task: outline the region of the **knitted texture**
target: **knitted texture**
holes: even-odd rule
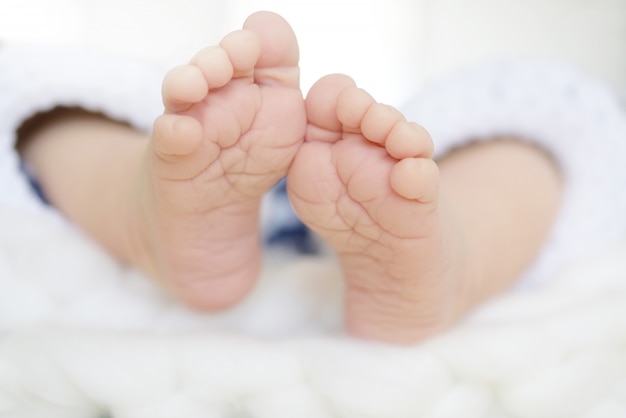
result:
[[[70,225],[58,222],[54,211],[43,208],[26,183],[13,148],[16,128],[32,114],[58,105],[77,106],[104,113],[147,131],[160,109],[159,85],[162,74],[142,65],[89,53],[3,49],[0,58],[0,266],[0,417],[33,418],[278,417],[524,417],[626,417],[626,247],[572,264],[571,258],[607,246],[624,233],[624,170],[618,162],[624,158],[624,119],[615,101],[604,88],[566,69],[498,64],[459,75],[431,86],[407,108],[410,117],[425,124],[434,136],[439,155],[468,141],[508,134],[539,143],[557,158],[565,177],[566,198],[557,224],[539,265],[571,267],[559,276],[550,274],[534,291],[514,291],[487,305],[450,332],[418,347],[399,348],[350,340],[341,329],[342,283],[334,260],[270,256],[258,286],[244,303],[223,314],[203,315],[187,311],[137,272],[122,267]]]
[[[238,307],[218,315],[202,315],[185,310],[140,275],[122,268],[75,230],[69,230],[43,217],[0,207],[0,414],[1,418],[191,418],[204,417],[419,418],[620,418],[626,416],[626,244],[598,258],[583,258],[558,277],[552,277],[535,290],[511,292],[488,304],[447,333],[415,347],[393,347],[349,339],[341,331],[342,298],[340,272],[333,260],[314,258],[269,259],[256,290]]]

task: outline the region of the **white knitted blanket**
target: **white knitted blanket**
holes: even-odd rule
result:
[[[539,67],[496,66],[463,75],[434,86],[408,107],[408,116],[427,125],[441,152],[467,140],[506,134],[537,141],[557,157],[566,179],[564,206],[553,234],[527,285],[489,304],[447,334],[413,348],[399,348],[352,340],[341,332],[341,282],[332,259],[291,259],[272,253],[256,292],[238,308],[217,316],[201,316],[184,310],[137,273],[122,268],[80,233],[43,208],[33,198],[17,168],[17,156],[11,151],[17,126],[32,113],[63,103],[98,110],[146,129],[160,109],[158,91],[159,75],[128,63],[120,65],[86,54],[65,56],[55,51],[0,51],[0,283],[0,417],[5,418],[316,417],[587,418],[626,417],[626,168],[626,118],[609,93],[602,87],[571,72]],[[613,249],[592,253],[603,242],[617,242]]]
[[[29,215],[0,206],[0,417],[24,418],[297,417],[474,417],[489,418],[626,417],[626,245],[574,264],[538,289],[510,293],[491,303],[445,335],[414,347],[400,348],[352,340],[341,333],[341,285],[333,260],[309,259],[287,260],[278,255],[271,256],[259,288],[242,306],[219,316],[203,316],[185,311],[138,274],[120,267],[77,231],[46,216]]]

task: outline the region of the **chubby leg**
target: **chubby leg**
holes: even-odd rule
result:
[[[560,188],[558,173],[549,158],[538,150],[517,141],[496,141],[483,145],[472,145],[453,153],[438,163],[433,162],[433,144],[427,132],[418,125],[407,122],[397,110],[377,103],[345,76],[334,75],[322,79],[313,87],[306,100],[309,124],[305,141],[289,173],[288,188],[293,205],[303,221],[324,238],[337,253],[346,279],[346,324],[350,332],[361,337],[399,343],[412,343],[442,331],[477,304],[512,284],[535,257],[548,232],[557,212]]]
[[[241,299],[251,287],[259,272],[260,258],[258,221],[261,198],[287,171],[304,137],[306,122],[304,103],[299,87],[298,46],[292,30],[282,18],[270,13],[258,13],[247,19],[243,30],[228,34],[219,45],[201,50],[189,64],[173,69],[163,82],[164,114],[157,119],[150,139],[125,126],[84,114],[67,114],[38,129],[27,142],[23,151],[52,203],[122,260],[135,264],[191,306],[200,309],[222,309]]]

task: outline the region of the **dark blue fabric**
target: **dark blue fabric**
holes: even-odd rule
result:
[[[282,227],[274,231],[274,233],[270,235],[267,241],[268,246],[282,247],[293,250],[295,252],[301,254],[316,254],[318,251],[317,246],[313,239],[311,232],[304,224],[298,224],[300,225]]]
[[[25,164],[23,160],[20,160],[20,168],[23,173],[27,179],[33,191],[43,204],[49,205],[50,204],[43,191],[39,183],[32,174],[32,173]]]
[[[318,249],[312,233],[297,217],[292,208],[287,195],[286,184],[286,180],[282,179],[271,191],[270,197],[273,201],[273,206],[281,206],[281,214],[285,210],[288,215],[276,221],[268,236],[266,244],[270,246],[282,248],[300,254],[314,254],[318,252]]]

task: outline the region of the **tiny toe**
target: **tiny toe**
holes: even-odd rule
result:
[[[229,56],[225,50],[219,47],[212,46],[203,49],[196,54],[192,60],[191,63],[199,68],[204,77],[209,89],[215,89],[225,85],[233,78],[233,66],[231,63]]]
[[[401,122],[396,124],[389,134],[385,142],[385,146],[390,155],[399,160],[406,158],[416,157],[427,158],[432,158],[434,154],[434,146],[429,133],[421,125],[411,122]]]
[[[391,106],[377,103],[370,107],[364,116],[361,125],[361,131],[366,138],[371,141],[379,144],[384,145],[387,138],[392,130],[398,122],[405,121],[404,117],[398,110]]]
[[[360,132],[361,123],[365,115],[371,106],[375,104],[375,100],[364,90],[354,87],[349,87],[342,90],[337,99],[337,109],[336,109],[338,120],[342,123],[344,132]]]
[[[390,183],[395,192],[407,199],[416,200],[422,203],[431,203],[436,201],[438,197],[439,183],[439,171],[437,165],[433,160],[424,158],[408,158],[398,162],[391,170],[390,179]]]
[[[225,36],[219,44],[227,54],[234,71],[233,77],[238,78],[249,77],[253,76],[255,66],[260,56],[261,50],[261,46],[259,38],[257,34],[250,30],[238,30]]]
[[[155,151],[161,158],[170,161],[175,160],[179,157],[187,155],[191,153],[197,149],[201,143],[202,137],[202,131],[199,122],[195,119],[189,116],[169,115],[160,115],[155,121],[152,136]]]
[[[337,107],[338,97],[343,90],[347,88],[351,88],[356,86],[355,82],[349,77],[341,74],[332,74],[322,78],[314,84],[307,95],[305,103],[308,121],[306,137],[306,141],[312,141],[335,142],[341,138],[342,130],[342,124],[338,118],[337,111]]]
[[[196,65],[184,65],[172,69],[164,78],[162,89],[163,101],[167,112],[180,112],[188,109],[194,104],[199,102],[205,98],[208,93],[208,85],[201,70]]]

